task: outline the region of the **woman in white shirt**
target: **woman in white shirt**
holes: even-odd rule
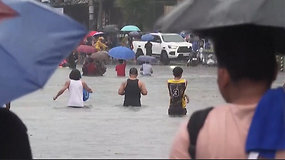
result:
[[[69,107],[77,107],[81,108],[84,107],[83,98],[83,88],[88,91],[87,92],[91,93],[93,92],[92,89],[89,88],[85,82],[81,80],[81,75],[79,70],[75,69],[74,69],[70,72],[69,76],[70,80],[66,81],[65,85],[64,86],[57,94],[53,99],[55,100],[67,89],[68,89],[70,94],[68,104]]]

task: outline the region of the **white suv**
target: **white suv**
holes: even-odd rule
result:
[[[151,41],[152,45],[152,55],[160,58],[161,62],[164,64],[169,64],[170,60],[179,58],[184,59],[188,59],[190,53],[192,49],[192,44],[185,41],[179,34],[173,33],[149,33],[154,36],[154,39]],[[132,49],[136,52],[137,56],[142,55],[146,55],[145,49],[144,46],[146,42],[144,41],[134,41],[133,44],[134,48]]]

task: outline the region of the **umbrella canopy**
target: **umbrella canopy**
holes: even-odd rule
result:
[[[162,31],[174,31],[189,30],[204,29],[216,27],[221,27],[234,25],[249,24],[261,25],[265,26],[284,27],[285,23],[283,17],[285,17],[285,12],[284,8],[285,4],[285,1],[281,0],[256,0],[252,1],[236,0],[192,0],[190,1],[185,1],[178,6],[171,12],[157,22],[157,27],[161,28]]]
[[[178,32],[182,30],[193,30],[202,34],[207,35],[212,34],[215,29],[221,29],[221,31],[226,27],[246,25],[252,25],[257,26],[264,29],[269,36],[274,45],[277,52],[285,53],[285,47],[282,43],[285,39],[285,22],[283,17],[285,17],[285,9],[284,11],[285,1],[283,0],[256,0],[252,1],[236,0],[210,0],[212,1],[204,0],[191,0],[185,1],[179,5],[171,12],[156,23],[156,27],[165,32]]]
[[[150,34],[146,34],[142,36],[141,39],[141,40],[146,41],[150,41],[154,39],[154,36]]]
[[[106,33],[117,33],[119,30],[117,26],[118,25],[107,25],[103,27],[103,32]]]
[[[97,32],[92,36],[100,36],[104,35],[104,32]]]
[[[114,58],[119,59],[125,59],[123,60],[133,59],[135,58],[135,54],[134,51],[133,51],[130,49],[126,47],[122,46],[117,46],[119,47],[115,47],[110,50],[109,51],[109,55]]]
[[[137,26],[133,25],[126,25],[128,26],[124,26],[121,30],[121,31],[128,32],[137,31],[141,31]]]
[[[148,55],[144,56],[139,56],[137,59],[137,63],[138,61],[140,65],[141,64],[145,62],[148,62],[152,64],[157,62],[156,58],[151,56],[146,56]]]
[[[83,41],[86,41],[88,37],[92,37],[98,32],[96,31],[89,31],[88,34],[87,33],[83,39]]]
[[[97,52],[96,51],[96,50],[93,46],[85,45],[79,45],[76,49],[77,52],[84,53],[88,53],[86,54],[91,53]]]
[[[26,94],[42,88],[62,60],[69,55],[72,50],[77,46],[86,33],[86,29],[81,25],[72,19],[62,14],[58,13],[47,6],[35,1],[17,0],[3,0],[1,1],[18,13],[17,17],[4,20],[0,25],[0,58],[0,89],[0,105],[4,104]]]
[[[104,61],[106,62],[109,61],[109,56],[107,51],[97,51],[99,52],[92,53],[90,57],[95,60]]]
[[[136,31],[133,31],[129,33],[129,36],[135,37],[140,35],[140,33]]]
[[[13,17],[17,15],[17,13],[12,9],[6,5],[2,2],[0,0],[0,21],[4,19]]]
[[[96,31],[90,31],[87,35],[86,37],[90,37],[96,35],[96,33],[99,33]]]

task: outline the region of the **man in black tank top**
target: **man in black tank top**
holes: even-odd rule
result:
[[[147,95],[147,91],[144,83],[137,79],[138,73],[137,69],[135,68],[131,68],[129,72],[129,79],[121,84],[120,89],[119,87],[118,94],[121,95],[125,95],[124,102],[124,106],[141,106],[140,97],[141,99],[141,94],[143,95]]]

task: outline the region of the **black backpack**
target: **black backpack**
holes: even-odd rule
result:
[[[196,157],[196,146],[197,138],[199,134],[200,129],[203,127],[205,120],[208,114],[213,108],[214,107],[210,107],[202,110],[199,110],[193,113],[190,118],[188,123],[187,128],[189,134],[190,142],[189,146],[188,151],[192,159],[195,159]]]

